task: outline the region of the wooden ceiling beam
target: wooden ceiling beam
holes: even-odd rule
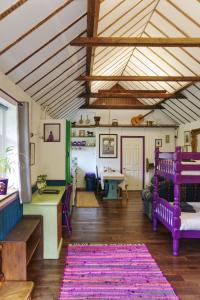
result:
[[[163,109],[163,107],[156,105],[85,105],[80,108],[89,109],[139,109],[143,110],[144,108],[144,110],[148,109],[152,110],[153,109]]]
[[[170,81],[195,82],[200,81],[200,76],[99,76],[95,75],[97,76],[80,76],[75,80],[82,81],[126,81],[163,81],[165,82]]]
[[[120,94],[141,93],[141,94],[144,93],[150,93],[148,94],[154,93],[152,94],[157,93],[165,93],[168,91],[164,90],[132,90],[116,89],[111,89],[107,90],[99,90],[98,93],[105,94],[111,94],[116,93]]]
[[[162,38],[154,37],[150,38],[138,37],[78,37],[73,40],[72,40],[70,44],[74,46],[97,47],[97,46],[106,47],[110,46],[111,47],[200,47],[200,38]]]
[[[129,90],[128,88],[128,90],[116,88],[117,89],[114,88],[110,89],[103,89],[98,90],[98,92],[103,94],[106,93],[122,93],[124,94],[129,93],[127,94],[134,93],[132,94],[137,93],[147,93],[145,92],[152,93],[165,93],[168,91],[164,90]]]
[[[84,93],[81,94],[77,97],[84,98],[134,98],[132,99],[139,98],[158,98],[167,99],[179,97],[176,94],[172,93],[151,93],[145,92],[143,93],[104,93],[92,93],[88,94]],[[186,98],[185,96],[181,95],[180,94],[180,98]]]
[[[96,37],[97,33],[98,23],[99,14],[100,4],[100,0],[88,0],[87,5],[88,5],[87,18],[87,36],[88,38],[92,37]],[[94,55],[94,48],[87,48],[86,51],[86,75],[91,75],[92,69],[93,69]],[[86,81],[85,85],[87,94],[88,93],[90,93],[91,89],[91,83],[87,81]],[[86,103],[89,104],[89,98],[86,98]]]

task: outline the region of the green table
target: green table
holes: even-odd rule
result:
[[[61,199],[65,190],[65,186],[50,186],[49,189],[56,189],[60,191],[59,194],[40,194],[36,191],[32,196],[32,203],[23,204],[23,215],[43,215],[43,226],[44,248],[44,259],[58,259],[60,251],[62,244],[62,205]]]

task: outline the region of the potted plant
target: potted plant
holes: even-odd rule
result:
[[[13,152],[13,147],[7,147],[5,153],[5,155],[0,155],[0,195],[5,195],[7,194],[8,180],[8,174],[11,173],[12,169],[13,160],[11,159]]]

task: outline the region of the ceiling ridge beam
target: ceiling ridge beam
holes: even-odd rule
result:
[[[70,45],[75,46],[96,47],[100,46],[100,47],[104,46],[117,47],[164,47],[200,47],[200,38],[188,38],[190,37],[184,38],[180,37],[174,38],[167,38],[153,37],[149,38],[137,37],[78,37],[76,38],[70,42]]]

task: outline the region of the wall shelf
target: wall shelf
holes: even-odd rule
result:
[[[123,124],[116,126],[111,125],[113,124],[108,125],[110,124],[100,124],[99,126],[93,125],[88,126],[90,127],[83,125],[73,125],[72,128],[95,128],[97,127],[102,128],[106,127],[104,128],[112,128],[110,127],[115,128],[178,128],[179,126],[180,125],[172,124],[168,124],[154,125],[150,126],[144,125],[133,126],[130,124]]]
[[[96,136],[71,136],[71,138],[76,138],[74,139],[79,138],[83,139],[88,138],[96,138]]]

